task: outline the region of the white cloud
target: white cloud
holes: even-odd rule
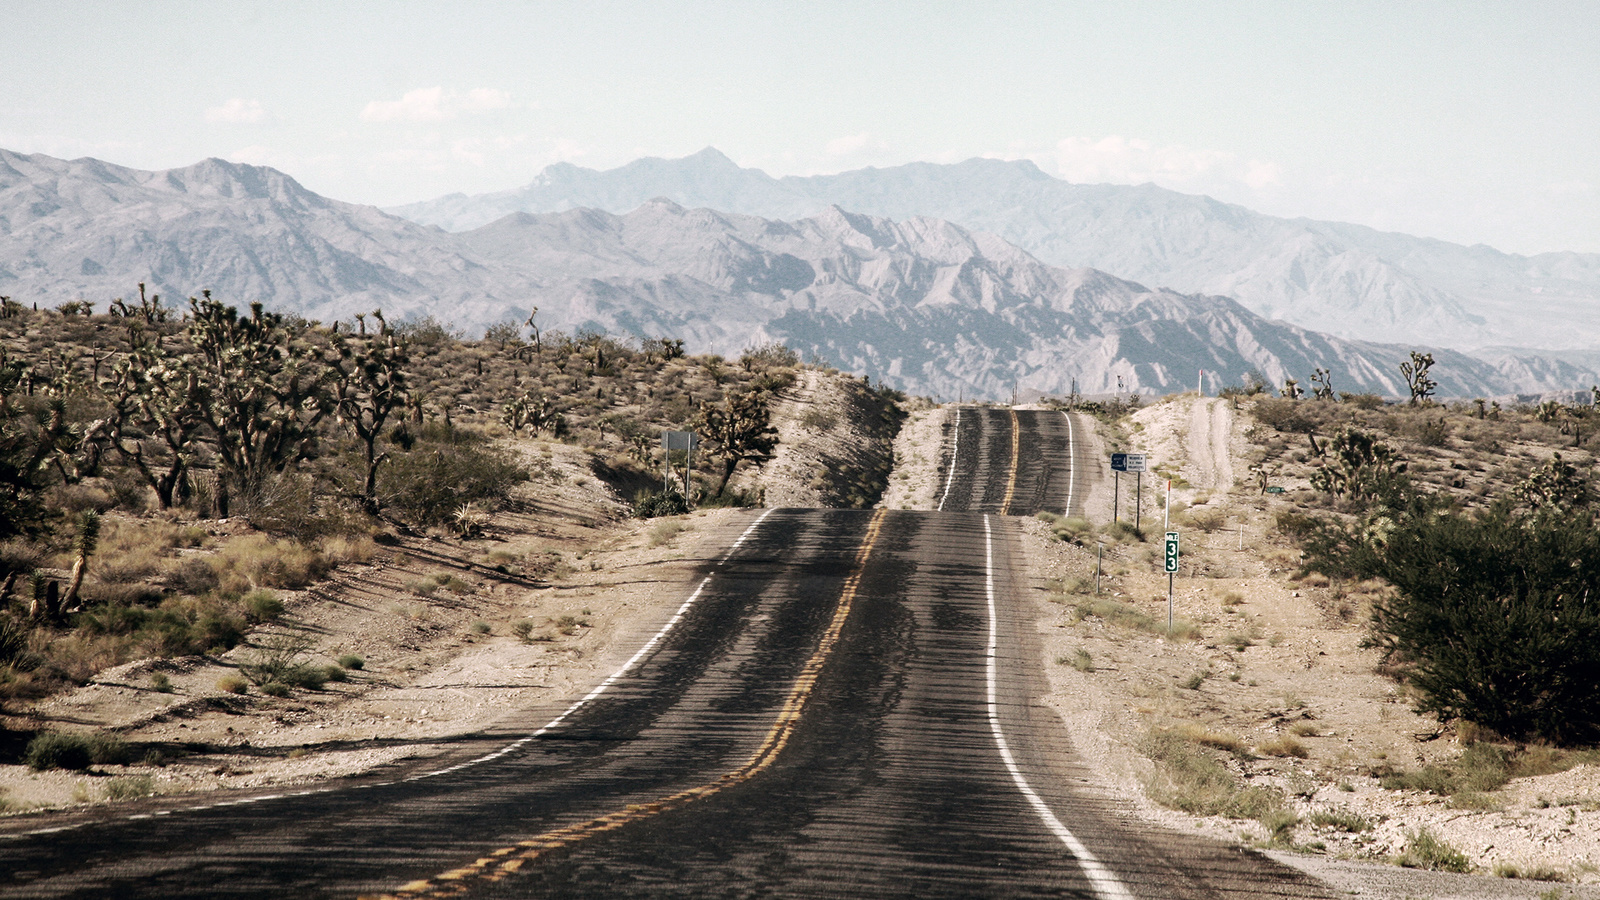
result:
[[[474,113],[511,108],[513,104],[510,92],[487,88],[476,88],[463,93],[437,86],[408,91],[398,100],[375,100],[366,104],[360,114],[361,120],[371,122],[437,122],[455,119],[461,112]]]
[[[467,92],[461,100],[461,108],[467,111],[484,111],[510,108],[512,104],[511,95],[508,91],[485,88],[477,88]]]
[[[221,105],[206,109],[204,113],[205,121],[213,123],[246,124],[257,124],[267,120],[267,114],[259,101],[254,99],[232,98]]]
[[[1236,180],[1259,187],[1272,182],[1278,176],[1272,164],[1241,160],[1232,152],[1193,149],[1180,145],[1158,145],[1143,139],[1111,135],[1097,139],[1069,137],[1058,142],[1053,153],[1055,167],[1062,177],[1074,182],[1155,183],[1177,185],[1203,180]]]
[[[824,148],[825,153],[831,157],[842,157],[854,155],[866,150],[880,151],[889,149],[887,143],[864,132],[859,134],[839,137],[827,142]]]

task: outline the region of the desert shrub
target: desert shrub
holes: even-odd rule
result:
[[[1384,522],[1383,527],[1326,525],[1307,542],[1308,566],[1331,574],[1382,578],[1395,588],[1390,595],[1375,602],[1370,640],[1419,692],[1419,708],[1444,720],[1462,718],[1512,738],[1541,738],[1560,743],[1587,739],[1600,731],[1600,534],[1589,516],[1529,514],[1502,503],[1483,513],[1450,515],[1417,507]]]
[[[1458,759],[1442,764],[1425,766],[1409,772],[1389,772],[1380,776],[1380,784],[1387,789],[1424,791],[1442,796],[1455,796],[1463,794],[1482,794],[1496,790],[1515,777],[1525,774],[1516,763],[1520,754],[1486,742],[1474,742],[1467,745]],[[1535,766],[1531,771],[1541,771]]]
[[[275,692],[280,688],[286,691],[290,688],[320,689],[326,683],[326,670],[305,660],[310,647],[310,641],[301,634],[286,633],[267,636],[261,640],[249,662],[240,665],[240,672],[269,696],[286,696]]]
[[[263,590],[255,590],[246,595],[241,602],[251,622],[256,623],[276,621],[283,613],[285,608],[283,603],[273,591]]]
[[[1258,786],[1246,786],[1214,755],[1202,749],[1179,733],[1154,731],[1147,736],[1143,749],[1157,764],[1157,772],[1149,785],[1151,798],[1164,806],[1197,815],[1214,815],[1262,821],[1277,820],[1287,809],[1287,800],[1280,791]]]
[[[1160,635],[1168,635],[1168,624],[1165,616],[1152,616],[1135,606],[1107,597],[1092,597],[1076,603],[1071,611],[1077,621],[1093,616],[1118,626]],[[1197,639],[1201,635],[1195,624],[1183,619],[1175,619],[1170,636],[1177,640]]]
[[[651,518],[686,514],[689,510],[687,501],[679,491],[670,488],[662,491],[650,492],[642,492],[635,497],[634,508],[634,516],[638,518]]]
[[[190,595],[201,595],[215,590],[220,586],[221,581],[217,571],[206,558],[191,557],[182,561],[170,570],[166,580],[168,585],[174,589]]]
[[[1343,809],[1313,811],[1309,818],[1313,825],[1350,833],[1358,833],[1371,830],[1373,826],[1370,820],[1354,812]]]
[[[122,776],[110,779],[104,787],[104,793],[107,800],[112,801],[122,801],[136,799],[149,796],[155,793],[155,781],[150,775],[136,775],[134,776]]]
[[[1508,863],[1502,863],[1495,866],[1493,874],[1499,878],[1528,880],[1546,882],[1567,882],[1570,876],[1564,871],[1548,866],[1537,865],[1529,866],[1520,866]],[[1567,895],[1553,891],[1547,894],[1556,899]],[[1548,895],[1541,893],[1540,898]]]
[[[1442,840],[1424,827],[1410,834],[1405,850],[1394,862],[1400,866],[1438,871],[1462,873],[1470,871],[1471,863],[1463,852]]]
[[[379,482],[384,507],[417,524],[438,525],[450,522],[462,507],[470,503],[486,509],[493,509],[506,499],[513,487],[527,478],[527,472],[507,453],[489,444],[485,438],[472,431],[445,425],[433,424],[424,429],[422,437],[409,452],[396,454],[380,472]]]
[[[1092,673],[1095,669],[1092,656],[1085,648],[1078,646],[1070,656],[1064,656],[1057,659],[1058,664],[1067,665],[1081,672]]]
[[[45,731],[38,734],[30,741],[24,753],[24,763],[36,771],[54,769],[83,770],[92,765],[122,764],[128,760],[130,752],[126,743],[115,736],[102,733],[88,733]]]
[[[1288,399],[1274,398],[1264,398],[1257,401],[1251,409],[1251,413],[1256,420],[1281,432],[1292,433],[1304,433],[1312,431],[1316,426],[1316,419],[1311,416],[1315,411],[1311,405]]]
[[[212,565],[218,573],[221,590],[241,594],[258,587],[267,587],[294,590],[301,589],[326,576],[333,564],[316,549],[287,538],[276,538],[263,534],[250,534],[235,538],[213,557]]]
[[[1262,753],[1272,756],[1297,758],[1304,759],[1309,757],[1309,750],[1291,735],[1280,735],[1260,744],[1258,748]]]
[[[246,694],[249,688],[250,681],[241,675],[231,674],[222,677],[217,681],[216,686],[219,690],[234,694]]]
[[[1370,393],[1341,393],[1340,398],[1341,403],[1347,404],[1359,409],[1368,411],[1380,409],[1386,404],[1383,398],[1378,395]]]
[[[364,668],[364,660],[361,656],[353,654],[346,654],[338,657],[337,662],[343,668],[349,670],[360,670]]]

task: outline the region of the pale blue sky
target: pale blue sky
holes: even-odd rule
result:
[[[1600,249],[1600,2],[1368,3],[693,3],[40,3],[0,0],[0,148],[70,157],[88,155],[139,168],[180,167],[210,155],[276,166],[332,198],[383,205],[520,186],[553,160],[607,169],[643,155],[680,156],[713,145],[740,163],[783,175],[976,156],[1025,157],[1072,181],[1153,182],[1278,214],[1342,220],[1516,251]]]

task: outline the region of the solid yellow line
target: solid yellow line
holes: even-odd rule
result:
[[[760,745],[743,766],[725,774],[716,781],[641,804],[632,804],[618,811],[581,823],[547,832],[509,847],[498,849],[468,865],[443,872],[433,878],[406,883],[391,894],[364,895],[362,900],[412,900],[456,896],[467,892],[469,880],[497,882],[547,852],[687,804],[748,780],[773,764],[791,736],[823,666],[837,642],[857,594],[866,564],[878,537],[887,511],[881,508],[874,513],[855,558],[853,570],[844,585],[834,615],[819,644],[793,683],[778,717]]]
[[[1015,493],[1020,451],[1020,439],[1019,418],[1014,408],[1010,412],[1012,429],[1011,436],[1011,459],[1007,490],[1002,504],[1001,515],[1009,515],[1012,501]]]

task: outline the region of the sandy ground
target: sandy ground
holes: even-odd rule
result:
[[[512,510],[498,515],[483,541],[410,536],[370,565],[350,568],[309,591],[288,595],[282,625],[252,635],[251,644],[269,643],[275,634],[295,634],[308,643],[303,659],[322,665],[352,653],[365,662],[347,681],[282,699],[223,691],[217,683],[262,652],[245,644],[215,659],[146,660],[106,670],[84,688],[41,701],[30,719],[57,728],[107,727],[151,756],[129,766],[97,766],[90,773],[32,772],[22,765],[0,767],[0,796],[11,813],[100,802],[118,791],[161,794],[300,783],[361,772],[395,760],[436,755],[455,737],[475,733],[526,710],[559,710],[614,670],[661,624],[692,586],[695,562],[705,553],[721,553],[731,538],[720,525],[743,513],[719,509],[652,523],[622,518],[622,508],[589,473],[581,451],[562,444],[528,444],[526,451],[547,460],[552,476],[530,486]],[[431,578],[454,575],[453,589],[426,589]],[[172,692],[152,690],[151,675],[166,673]],[[517,623],[527,623],[528,639],[516,635]]]
[[[895,443],[895,468],[879,506],[890,509],[930,510],[936,508],[943,486],[939,477],[949,430],[954,425],[954,411],[947,406],[915,411],[902,427]]]
[[[1234,766],[1246,782],[1285,790],[1304,820],[1293,836],[1296,848],[1322,847],[1315,855],[1285,854],[1358,896],[1537,897],[1551,885],[1501,879],[1454,879],[1385,867],[1332,864],[1338,860],[1387,860],[1401,852],[1410,835],[1423,827],[1465,853],[1479,874],[1507,866],[1559,872],[1572,881],[1560,896],[1600,897],[1600,823],[1600,769],[1584,766],[1554,775],[1519,779],[1489,797],[1490,811],[1462,809],[1433,794],[1384,790],[1372,774],[1387,767],[1405,769],[1454,757],[1461,748],[1434,720],[1414,714],[1393,681],[1376,673],[1377,652],[1359,646],[1365,630],[1360,613],[1329,587],[1291,580],[1298,554],[1271,529],[1272,515],[1286,501],[1258,494],[1256,485],[1235,475],[1246,471],[1248,417],[1234,412],[1229,401],[1187,395],[1137,412],[1131,440],[1163,475],[1173,477],[1174,529],[1182,533],[1183,562],[1173,590],[1177,617],[1198,625],[1200,639],[1180,641],[1112,625],[1094,615],[1077,622],[1071,606],[1092,597],[1096,547],[1061,543],[1040,523],[1030,523],[1028,544],[1035,577],[1058,588],[1068,582],[1086,593],[1058,593],[1041,607],[1040,628],[1053,693],[1048,702],[1060,713],[1075,743],[1129,796],[1140,796],[1155,767],[1137,750],[1154,729],[1198,728],[1239,738],[1256,758]],[[1157,544],[1107,545],[1105,593],[1164,622],[1167,612],[1167,586]],[[1142,814],[1166,825],[1252,844],[1267,837],[1258,823],[1183,815],[1141,799]],[[1371,830],[1352,834],[1308,822],[1316,811],[1353,812],[1374,824]],[[1162,522],[1164,493],[1146,484],[1144,517],[1149,531]],[[1271,748],[1287,737],[1305,749],[1306,759],[1274,754]],[[1081,648],[1093,659],[1090,672],[1066,664]],[[1105,498],[1095,496],[1090,517],[1104,522]]]

